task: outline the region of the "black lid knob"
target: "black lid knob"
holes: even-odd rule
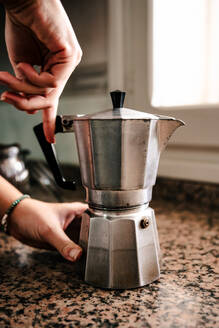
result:
[[[110,93],[113,105],[113,108],[122,108],[123,106],[124,101],[125,97],[125,95],[126,93],[119,90],[114,90],[116,91],[110,92]]]

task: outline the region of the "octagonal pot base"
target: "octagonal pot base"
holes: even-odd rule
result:
[[[84,250],[85,256],[84,278],[86,282],[94,286],[109,289],[125,289],[134,288],[146,285],[158,279],[160,275],[160,250],[157,230],[154,212],[151,207],[141,206],[135,209],[118,211],[100,211],[90,210],[83,214],[80,236],[80,244]]]

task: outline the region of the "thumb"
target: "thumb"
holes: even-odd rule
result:
[[[49,230],[46,234],[45,239],[50,245],[54,246],[63,257],[68,260],[74,262],[80,258],[82,254],[82,248],[71,240],[65,233],[60,226],[56,226],[58,227]]]

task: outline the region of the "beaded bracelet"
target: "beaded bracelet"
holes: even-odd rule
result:
[[[7,210],[2,218],[1,222],[1,226],[2,230],[6,233],[8,233],[8,228],[7,221],[8,217],[19,203],[24,199],[26,198],[30,198],[30,195],[26,194],[23,195],[13,202],[9,208]]]

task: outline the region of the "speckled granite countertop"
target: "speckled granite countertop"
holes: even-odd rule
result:
[[[177,208],[176,204],[153,201],[153,208],[155,209],[163,258],[162,269],[160,280],[142,288],[122,291],[108,291],[95,288],[84,283],[80,271],[80,264],[67,263],[57,252],[38,250],[23,245],[11,237],[1,234],[0,239],[0,327],[123,327],[157,327],[161,328],[206,327],[218,327],[216,295],[216,255],[218,248],[219,212],[201,212],[197,209],[189,209]]]
[[[219,189],[218,185],[205,186],[197,184],[162,180],[158,179],[154,192],[152,206],[155,210],[162,253],[162,267],[160,280],[141,288],[130,290],[123,290],[111,291],[98,289],[84,283],[81,271],[81,263],[73,264],[65,260],[56,252],[33,249],[20,243],[11,237],[0,233],[0,328],[63,327],[145,327],[174,328],[219,327],[216,288],[216,275],[219,238],[219,212],[218,201]],[[68,201],[84,199],[84,195],[80,188],[77,192],[64,191],[57,188],[51,180],[49,174],[42,165],[35,162],[29,166],[31,170],[31,196],[46,201]],[[79,176],[78,168],[73,176]],[[199,207],[193,206],[196,199]],[[27,185],[25,192],[30,192]],[[72,167],[70,167],[70,177],[72,174]],[[44,181],[45,185],[39,184]],[[165,197],[168,201],[164,202]]]

